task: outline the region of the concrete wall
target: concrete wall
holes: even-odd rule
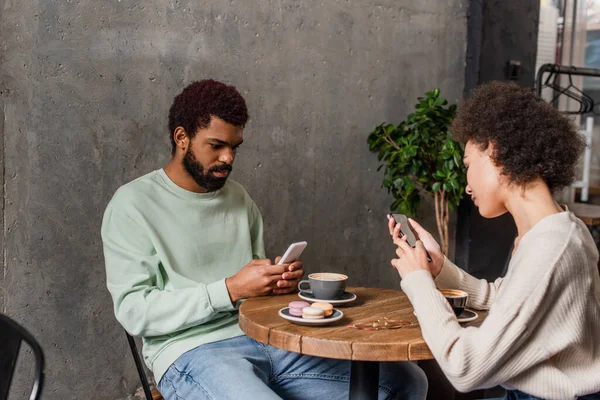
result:
[[[476,85],[495,80],[507,80],[506,65],[509,60],[520,61],[523,73],[516,82],[521,86],[534,87],[540,0],[509,1],[497,0],[484,1],[478,0],[470,0],[469,9],[468,40],[465,89],[467,95]],[[456,229],[456,262],[463,268],[476,276],[492,280],[502,275],[510,255],[510,251],[517,233],[513,218],[507,214],[494,219],[483,218],[467,196],[459,208]]]
[[[437,86],[453,101],[463,93],[467,0],[268,1],[194,1],[184,0],[128,1],[63,0],[59,1],[0,0],[0,99],[2,151],[3,233],[0,237],[4,260],[0,283],[0,310],[23,324],[39,339],[47,357],[47,379],[43,399],[126,399],[139,385],[123,332],[115,321],[105,279],[99,228],[104,207],[118,186],[165,164],[170,157],[166,116],[173,97],[190,81],[210,77],[236,85],[247,100],[252,118],[245,132],[245,143],[234,166],[233,178],[245,185],[264,214],[268,256],[282,253],[291,241],[306,240],[310,243],[304,258],[307,271],[329,270],[349,272],[352,285],[398,287],[399,278],[388,262],[395,253],[386,233],[385,216],[392,199],[380,187],[382,176],[375,155],[368,152],[366,137],[372,128],[383,121],[398,122],[409,112],[419,95]],[[15,398],[24,398],[28,383],[20,376],[14,382]],[[421,216],[431,230],[436,228],[430,207]],[[29,361],[19,367],[24,374],[32,372]]]

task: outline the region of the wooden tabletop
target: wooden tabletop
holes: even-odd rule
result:
[[[432,359],[433,355],[423,340],[417,318],[413,315],[413,308],[405,294],[399,290],[353,287],[346,290],[357,294],[357,300],[346,305],[333,305],[344,313],[344,318],[329,325],[317,327],[298,326],[280,317],[277,312],[294,300],[301,300],[296,294],[260,297],[248,299],[240,306],[239,323],[242,330],[250,337],[260,342],[290,351],[321,357],[365,361],[399,361]],[[384,318],[409,321],[413,324],[409,327],[373,331],[361,330],[349,327],[349,325]],[[484,313],[478,311],[480,318],[466,325],[479,325],[483,321]]]

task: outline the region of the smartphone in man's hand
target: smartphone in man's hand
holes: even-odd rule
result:
[[[292,243],[288,248],[278,263],[278,265],[295,262],[300,256],[307,245],[307,242],[303,241],[303,242]]]

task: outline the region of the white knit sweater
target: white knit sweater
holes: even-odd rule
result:
[[[411,301],[419,320],[424,338],[448,379],[461,392],[498,385],[547,399],[572,399],[585,394],[600,392],[600,277],[597,269],[598,251],[586,226],[568,210],[544,218],[523,236],[510,262],[507,275],[491,283],[474,278],[447,260],[435,281],[427,270],[411,272],[401,282],[402,288]],[[444,297],[436,290],[436,285],[440,288],[462,289],[470,294],[468,307],[490,311],[480,327],[461,327]]]

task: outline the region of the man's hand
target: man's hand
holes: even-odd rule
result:
[[[286,266],[286,270],[282,275],[282,279],[277,282],[277,288],[273,289],[273,294],[286,294],[291,293],[295,291],[299,282],[302,278],[304,274],[303,267],[303,263],[301,260],[297,260],[290,264],[282,264]],[[275,263],[278,263],[282,256],[278,256],[275,261]]]
[[[241,299],[265,295],[270,293],[278,287],[278,282],[282,281],[282,276],[287,270],[290,264],[276,265],[272,265],[270,259],[258,259],[252,261],[245,266],[236,274],[226,279],[226,284],[232,303],[234,303]]]

